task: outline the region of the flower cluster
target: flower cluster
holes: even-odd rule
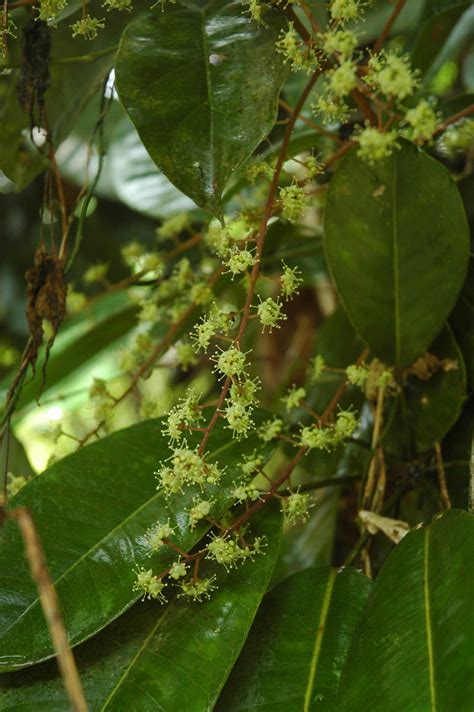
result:
[[[345,411],[341,410],[338,414],[334,423],[324,428],[318,424],[314,424],[302,427],[300,434],[300,445],[309,449],[320,449],[329,451],[354,434],[358,424],[357,416],[351,411]]]
[[[204,458],[198,452],[187,447],[181,447],[174,450],[169,460],[170,464],[162,466],[155,474],[158,480],[158,484],[157,489],[163,491],[166,497],[183,491],[184,486],[189,485],[197,485],[203,488],[205,484],[216,484],[221,478],[223,471],[219,468],[217,464],[206,462]]]
[[[96,38],[99,30],[104,28],[105,26],[104,20],[92,17],[92,16],[88,14],[71,25],[72,33],[73,38],[80,36],[84,37],[85,39],[92,40]]]
[[[316,50],[310,43],[302,42],[292,23],[290,22],[287,30],[282,30],[280,37],[276,44],[277,51],[283,55],[293,70],[303,70],[309,73],[313,72],[317,68],[318,62]]]

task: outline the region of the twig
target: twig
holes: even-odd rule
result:
[[[404,7],[407,0],[398,0],[395,7],[385,25],[375,44],[373,49],[374,53],[379,53],[385,41],[390,33],[393,26],[398,16]]]
[[[439,442],[434,443],[434,449],[437,467],[438,475],[438,479],[441,498],[442,503],[445,509],[451,509],[451,503],[449,493],[447,486],[446,478],[446,474],[443,461],[441,449]]]
[[[443,132],[447,128],[451,125],[455,123],[462,118],[463,118],[474,113],[474,103],[464,109],[458,112],[447,119],[437,128],[433,135],[436,136]]]
[[[69,643],[55,588],[52,584],[49,574],[43,550],[31,515],[27,508],[18,508],[8,512],[7,517],[15,520],[21,532],[25,547],[26,556],[30,566],[32,576],[36,584],[41,604],[56,655],[59,669],[73,710],[77,712],[87,712],[87,706],[82,687],[81,681]]]

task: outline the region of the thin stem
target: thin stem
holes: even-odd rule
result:
[[[382,30],[375,44],[373,49],[374,53],[379,53],[384,43],[389,35],[396,20],[399,15],[405,6],[406,0],[398,0],[395,7]]]
[[[435,455],[438,474],[438,479],[441,498],[442,503],[445,509],[451,509],[451,504],[446,478],[446,474],[440,445],[439,441],[434,444],[434,449]]]
[[[73,712],[87,712],[87,706],[79,675],[68,639],[56,592],[50,578],[43,549],[40,541],[30,512],[25,508],[19,508],[9,511],[7,516],[17,522],[25,545],[25,553],[29,563],[32,576],[37,587],[40,601],[57,658],[58,665],[72,708]]]

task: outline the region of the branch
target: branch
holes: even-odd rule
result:
[[[405,6],[406,0],[398,0],[395,7],[385,25],[373,48],[374,53],[379,53],[385,41],[390,33],[395,22],[397,18]]]
[[[87,712],[87,706],[73,654],[69,644],[67,635],[56,592],[50,578],[43,550],[30,511],[25,508],[18,508],[7,513],[7,517],[16,520],[25,545],[25,553],[30,566],[32,576],[36,584],[41,604],[56,655],[59,669],[72,707],[73,712]]]

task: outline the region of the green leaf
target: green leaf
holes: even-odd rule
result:
[[[356,329],[376,355],[386,363],[406,366],[424,352],[439,332],[451,310],[464,280],[467,266],[469,243],[467,222],[459,193],[447,170],[437,161],[406,141],[400,149],[383,162],[371,166],[358,159],[355,149],[343,158],[330,183],[325,220],[325,243],[328,262],[347,312]]]
[[[352,569],[337,570],[325,568],[307,570],[297,573],[274,588],[265,598],[243,651],[227,683],[216,707],[216,712],[292,710],[331,709],[350,640],[371,585],[370,581]]]
[[[464,0],[427,0],[422,17],[418,20],[419,31],[412,50],[412,66],[419,68],[425,75],[425,82],[433,76],[433,70],[440,65],[439,58],[443,56],[452,31],[461,16],[471,3]]]
[[[240,1],[215,0],[190,2],[179,2],[164,13],[151,12],[140,15],[128,25],[122,37],[116,62],[116,81],[119,95],[151,157],[170,180],[201,207],[220,215],[220,197],[230,176],[251,154],[272,128],[276,116],[278,92],[286,76],[286,69],[281,55],[276,52],[275,42],[284,23],[283,17],[277,10],[269,9],[264,18],[269,28],[261,27],[245,15]]]
[[[129,207],[143,214],[153,218],[165,218],[178,213],[196,209],[194,202],[184,195],[158,170],[142,143],[133,125],[125,116],[111,137],[111,146],[109,154],[107,167],[111,177],[111,181],[119,200]]]
[[[30,507],[47,558],[49,570],[60,600],[70,641],[74,645],[91,636],[128,608],[139,597],[132,589],[137,567],[151,565],[162,571],[173,559],[169,547],[150,559],[144,532],[156,522],[169,519],[176,532],[176,545],[185,550],[192,548],[205,533],[207,524],[189,531],[186,512],[200,491],[196,486],[167,499],[156,491],[155,469],[171,454],[166,437],[162,435],[163,419],[155,419],[121,430],[65,458],[28,483],[10,503],[11,508],[25,506]],[[22,540],[14,522],[9,521],[3,529],[0,553],[0,670],[16,669],[52,656],[51,643],[28,566],[24,558]],[[223,426],[219,425],[213,433],[209,449],[209,459],[228,466],[219,485],[206,485],[205,495],[216,500],[214,515],[219,517],[232,503],[232,492],[242,456],[253,451],[259,441],[255,434],[243,442],[232,441]],[[196,434],[188,442],[200,442]]]
[[[211,709],[242,647],[268,583],[278,550],[281,530],[281,518],[277,510],[268,508],[252,520],[251,536],[266,536],[267,544],[264,554],[225,574],[220,566],[217,582],[218,587],[207,602],[195,603],[174,598],[163,610],[157,603],[139,603],[112,625],[76,650],[76,658],[90,712],[110,710],[179,710],[185,712]],[[54,663],[50,662],[19,673],[4,675],[0,681],[0,705],[3,712],[22,709],[48,712],[67,712],[70,708],[62,681],[57,674]]]
[[[366,712],[370,700],[370,712],[418,712],[422,710],[455,710],[461,712],[471,710],[474,697],[474,609],[472,605],[472,592],[474,588],[474,569],[472,565],[472,552],[474,544],[474,517],[464,512],[451,510],[433,520],[431,524],[408,534],[394,550],[381,569],[366,607],[355,631],[339,687],[338,712]]]
[[[470,262],[468,275],[455,307],[450,317],[450,324],[463,355],[466,368],[468,386],[470,390],[474,390],[474,296],[473,292],[474,278],[474,259],[470,258]]]
[[[449,327],[446,326],[428,351],[442,362],[447,359],[445,367],[441,366],[427,381],[414,375],[408,377],[402,392],[394,402],[389,415],[390,421],[387,431],[383,438],[384,448],[408,456],[429,450],[435,442],[440,441],[457,420],[460,414],[463,402],[466,396],[466,378],[463,357]]]

